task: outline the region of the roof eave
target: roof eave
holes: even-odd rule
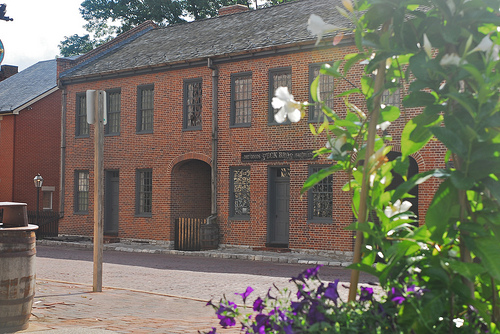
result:
[[[26,108],[42,99],[58,90],[60,88],[56,86],[28,101],[19,106],[12,110],[6,111],[0,111],[0,115],[18,115],[20,111]]]

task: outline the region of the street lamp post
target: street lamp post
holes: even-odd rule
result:
[[[37,189],[36,209],[36,224],[39,225],[39,198],[40,188],[41,188],[43,183],[43,179],[39,173],[34,178],[34,184]]]

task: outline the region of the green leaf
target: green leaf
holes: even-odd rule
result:
[[[482,237],[480,238],[475,238],[472,244],[469,239],[467,244],[472,252],[479,256],[482,264],[489,274],[497,280],[500,280],[500,256],[497,255],[500,254],[500,245],[497,240],[493,237]]]
[[[408,181],[404,182],[397,187],[393,194],[391,198],[391,202],[395,202],[398,199],[400,199],[407,193],[416,186],[426,181],[430,178],[437,175],[439,177],[443,176],[443,172],[440,170],[430,170],[425,172],[417,174],[411,177]]]
[[[496,201],[500,203],[500,182],[489,177],[484,180],[483,179],[483,183],[493,196],[496,200]]]
[[[327,64],[323,64],[320,69],[320,73],[326,75],[332,76],[338,78],[339,78],[343,77],[342,73],[339,72],[338,69],[341,62],[342,61],[337,61],[332,64],[334,65]]]
[[[318,75],[313,81],[311,84],[310,89],[311,96],[313,100],[317,102],[318,101],[320,100],[318,92],[318,89],[320,80],[320,76]]]
[[[393,122],[399,118],[400,114],[400,110],[397,106],[388,105],[381,109],[381,118],[380,123],[386,121]]]
[[[474,178],[466,176],[463,172],[459,170],[456,170],[451,173],[451,177],[450,178],[454,186],[459,189],[466,190],[470,189],[474,186],[475,182]]]
[[[458,191],[452,186],[451,181],[447,178],[439,187],[428,209],[425,219],[426,224],[430,231],[432,232],[431,239],[438,242],[442,242],[444,233],[454,225],[451,224],[458,219],[460,206],[458,199]]]
[[[442,122],[442,116],[436,114],[422,113],[409,121],[406,125],[402,133],[401,138],[401,152],[403,156],[403,159],[419,150],[424,147],[433,136],[432,132],[427,127]]]
[[[474,263],[467,263],[451,259],[449,259],[449,267],[456,273],[464,277],[473,282],[474,281],[476,276],[481,274],[485,272],[485,270],[480,264]]]
[[[421,91],[416,91],[406,96],[403,100],[403,105],[408,108],[425,106],[432,105],[436,102],[436,100],[435,96],[427,92]]]
[[[342,170],[342,165],[338,164],[336,164],[323,169],[322,169],[318,172],[313,174],[308,178],[304,184],[303,188],[301,190],[301,194],[305,193],[308,190],[322,180],[332,174],[340,170]]]
[[[464,158],[466,157],[467,147],[462,140],[460,136],[458,136],[456,132],[444,127],[433,127],[429,130],[448,148],[455,153],[459,155]]]

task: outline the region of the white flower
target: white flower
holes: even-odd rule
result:
[[[346,135],[342,135],[338,137],[330,139],[326,144],[326,148],[332,149],[332,153],[329,157],[329,159],[333,159],[333,156],[338,155],[345,156],[347,153],[347,151],[342,151],[342,146],[347,142],[347,138]]]
[[[477,51],[481,51],[486,52],[490,50],[492,48],[493,44],[493,43],[490,38],[489,35],[486,35],[481,41],[472,51],[472,52]]]
[[[486,35],[481,41],[471,52],[479,51],[486,52],[486,56],[488,60],[495,61],[496,61],[500,60],[499,54],[500,50],[500,45],[494,44],[489,35]]]
[[[386,216],[390,218],[397,214],[402,213],[407,211],[411,208],[412,204],[408,201],[400,202],[402,201],[398,199],[395,203],[390,205],[385,208],[384,212]],[[410,217],[407,215],[402,215],[399,217],[395,219],[407,219]]]
[[[451,65],[459,66],[461,59],[459,55],[455,53],[451,53],[453,54],[445,54],[440,61],[440,65],[442,66],[446,66]]]
[[[374,186],[374,182],[376,177],[376,173],[374,173],[370,175],[369,179],[370,187],[373,187]],[[387,179],[386,179],[385,175],[380,181],[381,184],[386,184]]]
[[[430,58],[432,54],[432,46],[429,40],[428,39],[427,35],[424,32],[423,37],[423,48],[426,53]]]
[[[317,15],[313,14],[311,14],[309,18],[308,23],[307,29],[314,35],[318,37],[317,38],[316,45],[318,45],[321,40],[323,35],[326,33],[335,31],[340,29],[340,28],[334,25],[325,23],[321,17]]]
[[[464,320],[460,318],[457,318],[453,319],[453,321],[454,322],[456,327],[459,328],[463,326],[464,322]]]
[[[376,126],[376,129],[380,129],[380,130],[384,131],[390,126],[391,122],[387,121],[385,121],[381,123]]]
[[[301,119],[301,114],[300,107],[301,109],[301,104],[295,101],[292,94],[290,94],[287,87],[280,87],[276,89],[275,96],[272,100],[272,105],[274,109],[279,109],[274,116],[277,123],[283,123],[288,118],[292,122],[297,122]]]

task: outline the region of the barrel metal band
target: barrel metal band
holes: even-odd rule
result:
[[[0,258],[4,258],[21,257],[27,257],[32,256],[36,254],[36,249],[34,249],[30,250],[21,252],[10,252],[0,253]]]
[[[24,298],[14,299],[0,300],[0,305],[13,305],[24,304],[33,300],[34,296],[34,294]],[[1,316],[0,318],[1,320]]]

